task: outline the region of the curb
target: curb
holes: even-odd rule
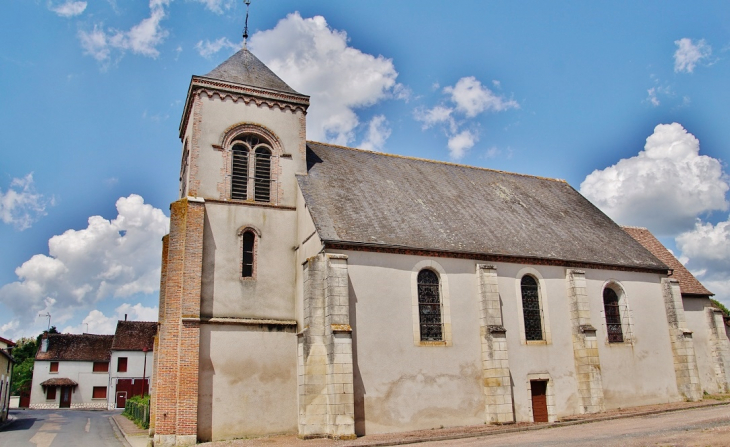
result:
[[[486,437],[495,435],[527,431],[541,430],[606,421],[668,413],[681,411],[730,405],[730,401],[724,401],[711,404],[697,405],[679,408],[653,410],[639,413],[620,414],[573,421],[556,422],[549,424],[527,426],[499,429],[481,432],[435,436],[414,438],[405,440],[350,444],[343,444],[342,447],[379,447],[392,446],[460,439]]]
[[[109,416],[109,420],[113,430],[122,444],[126,447],[132,447],[130,443],[128,442],[126,433],[122,430],[120,426],[114,418],[113,416]]]

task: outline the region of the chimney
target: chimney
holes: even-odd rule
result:
[[[124,320],[126,323],[127,319],[127,314],[124,314]]]

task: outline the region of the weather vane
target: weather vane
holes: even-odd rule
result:
[[[245,25],[243,33],[243,45],[246,49],[246,45],[248,36],[248,24],[249,8],[251,1],[249,0],[244,0],[244,4],[246,5],[246,14]]]

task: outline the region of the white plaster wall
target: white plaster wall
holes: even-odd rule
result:
[[[10,388],[9,390],[10,381],[9,360],[3,356],[0,356],[0,371],[2,372],[0,375],[0,421],[4,421],[7,417],[10,401]]]
[[[477,281],[473,262],[443,259],[431,259],[441,265],[449,278],[453,346],[414,346],[412,300],[412,273],[415,266],[424,259],[419,257],[347,251],[350,283],[350,323],[353,328],[353,355],[356,431],[358,435],[484,423],[484,397],[482,389],[481,348],[479,333],[479,305],[476,292]]]
[[[295,277],[296,211],[250,206],[237,206],[222,204],[206,203],[203,250],[203,263],[201,301],[201,316],[247,318],[294,319]],[[242,253],[238,229],[249,225],[259,230],[261,235],[257,240],[255,260],[256,279],[241,278],[241,261]]]
[[[297,235],[296,237],[297,245],[295,266],[296,282],[296,319],[301,331],[303,322],[303,310],[302,306],[303,300],[303,265],[309,257],[314,256],[322,250],[322,244],[319,235],[315,232],[316,228],[301,191],[297,187]]]
[[[606,409],[678,401],[683,399],[678,393],[669,330],[659,274],[595,270],[587,270],[586,276],[592,323],[596,327]],[[625,293],[631,319],[632,341],[623,343],[608,343],[602,296],[604,286],[609,281],[618,282]],[[622,326],[625,335],[628,327]]]
[[[200,182],[197,196],[208,198],[219,198],[219,193],[217,185],[221,180],[221,170],[225,170],[220,150],[215,150],[212,146],[221,144],[226,129],[237,124],[248,123],[262,126],[272,131],[281,141],[284,152],[292,155],[292,159],[280,158],[281,172],[279,178],[283,185],[284,195],[278,199],[280,204],[294,207],[296,200],[296,182],[294,174],[300,172],[306,172],[306,163],[304,155],[300,150],[302,135],[300,131],[302,126],[301,111],[282,110],[277,107],[271,108],[265,105],[257,106],[252,101],[248,106],[242,101],[235,102],[229,98],[222,100],[216,95],[210,98],[203,94],[199,112],[203,116],[200,124],[198,173]]]
[[[40,384],[49,378],[68,378],[79,384],[73,388],[71,399],[71,407],[81,405],[98,406],[104,409],[107,405],[107,399],[92,399],[93,387],[99,386],[108,387],[109,379],[109,373],[93,373],[93,362],[79,361],[59,361],[59,368],[58,373],[50,373],[50,361],[35,360],[34,366],[30,406],[35,407],[44,407],[57,408],[60,401],[61,391],[60,387],[57,388],[56,399],[51,401],[46,399],[46,394]]]
[[[696,356],[700,379],[700,384],[703,391],[712,394],[720,392],[713,362],[713,350],[711,334],[712,329],[708,318],[707,307],[713,307],[709,298],[693,297],[683,297],[682,301],[685,312],[685,317],[688,328],[693,331],[692,337]]]
[[[148,350],[147,354],[141,351],[112,351],[109,372],[110,379],[107,394],[108,408],[112,409],[116,408],[116,379],[133,378],[140,378],[147,377],[149,381],[149,386],[151,389],[153,372],[152,368],[153,360],[153,352]],[[121,357],[127,357],[127,372],[118,372],[118,359]],[[146,369],[145,366],[145,355],[146,354]]]
[[[201,326],[198,422],[198,437],[200,441],[219,440],[282,433],[297,433],[297,359],[296,335],[293,331],[281,332],[264,328],[235,325],[215,325],[207,324]]]

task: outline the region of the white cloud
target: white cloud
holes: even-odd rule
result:
[[[46,214],[45,210],[47,205],[53,204],[53,199],[47,199],[43,195],[36,192],[34,187],[33,174],[29,173],[23,178],[14,178],[11,182],[10,186],[6,192],[0,191],[0,218],[4,223],[13,225],[15,228],[21,231],[31,227],[33,223]]]
[[[221,50],[225,48],[229,49],[233,51],[239,50],[242,46],[241,44],[235,44],[225,37],[222,37],[214,41],[210,41],[206,39],[205,41],[200,41],[195,45],[195,49],[198,51],[201,56],[205,58],[209,58],[213,55],[217,53]]]
[[[62,17],[72,17],[77,16],[83,13],[87,6],[87,2],[83,1],[78,1],[66,0],[66,2],[60,5],[53,7],[49,5],[50,9],[57,14]]]
[[[723,301],[726,305],[730,305],[730,218],[727,220],[716,224],[704,223],[698,219],[693,229],[683,233],[676,237],[677,246],[681,251],[686,265],[710,291],[714,292],[719,300]]]
[[[520,107],[516,101],[495,94],[472,75],[460,78],[454,86],[445,86],[441,92],[448,95],[449,105],[440,104],[428,109],[417,108],[414,112],[414,118],[422,123],[422,131],[437,125],[443,125],[444,131],[448,139],[447,145],[451,158],[459,161],[466,153],[480,139],[477,130],[460,130],[463,126],[483,112],[490,111],[498,112]],[[492,84],[497,87],[501,87],[501,83],[493,79]]]
[[[614,165],[602,170],[596,170],[585,178],[580,187],[580,192],[620,224],[646,226],[659,235],[674,235],[693,227],[697,215],[717,210],[727,210],[728,206],[725,195],[729,188],[727,178],[724,174],[719,160],[699,154],[699,141],[678,123],[657,125],[652,135],[647,138],[645,148],[637,156],[621,160]]]
[[[225,10],[229,10],[233,4],[232,0],[193,0],[204,5],[207,9],[217,14],[222,14]]]
[[[681,72],[692,73],[696,65],[704,59],[708,59],[711,55],[712,51],[711,46],[706,43],[704,39],[701,39],[694,44],[690,38],[683,38],[674,42],[677,47],[677,49],[674,54],[674,72]]]
[[[62,323],[72,317],[74,310],[90,306],[104,299],[112,297],[126,297],[138,294],[151,294],[159,289],[161,237],[168,232],[169,219],[161,211],[144,202],[138,194],[116,200],[118,216],[110,221],[100,216],[89,217],[87,229],[70,230],[49,239],[49,255],[36,254],[15,270],[18,280],[0,287],[0,301],[13,311],[16,317],[24,323],[32,321],[39,312],[52,312],[54,322]]]
[[[320,16],[304,19],[297,13],[291,13],[272,29],[255,33],[250,39],[249,45],[253,52],[271,69],[297,91],[311,96],[311,104],[307,116],[307,136],[314,140],[324,140],[338,144],[347,144],[354,140],[359,120],[355,110],[373,105],[385,99],[403,95],[396,81],[397,73],[391,60],[384,57],[370,55],[348,45],[347,32],[335,30],[329,27],[324,17]]]
[[[111,28],[105,31],[101,24],[95,24],[93,30],[89,32],[80,30],[78,36],[85,54],[89,55],[101,62],[106,62],[109,58],[113,49],[123,53],[128,51],[156,59],[159,55],[158,47],[170,33],[161,26],[161,22],[166,16],[165,7],[169,5],[171,0],[150,0],[149,4],[150,10],[150,17],[144,19],[127,31],[122,31]]]
[[[371,120],[368,126],[368,130],[365,138],[361,144],[360,148],[373,151],[380,151],[391,134],[391,130],[388,125],[388,121],[384,115],[376,115]]]
[[[494,158],[500,155],[502,151],[498,148],[496,146],[492,146],[486,151],[485,156],[487,158]]]
[[[479,80],[472,76],[460,78],[454,87],[448,86],[444,88],[444,92],[451,95],[451,99],[456,105],[456,109],[470,118],[474,117],[484,111],[501,111],[513,108],[519,108],[519,104],[513,100],[507,100],[504,98],[496,95],[489,89],[483,86]]]
[[[450,137],[448,141],[448,147],[451,157],[456,160],[460,160],[466,153],[478,140],[478,136],[474,133],[468,130],[465,130]]]
[[[139,303],[135,305],[125,303],[115,309],[115,314],[108,317],[102,312],[96,309],[92,310],[82,321],[79,325],[66,327],[60,332],[65,333],[74,333],[113,334],[116,329],[117,322],[124,319],[126,314],[128,321],[157,321],[158,317],[158,307],[146,307]]]
[[[660,101],[657,97],[657,91],[656,87],[654,87],[647,90],[648,94],[647,101],[651,103],[652,105],[656,107],[660,105]]]

